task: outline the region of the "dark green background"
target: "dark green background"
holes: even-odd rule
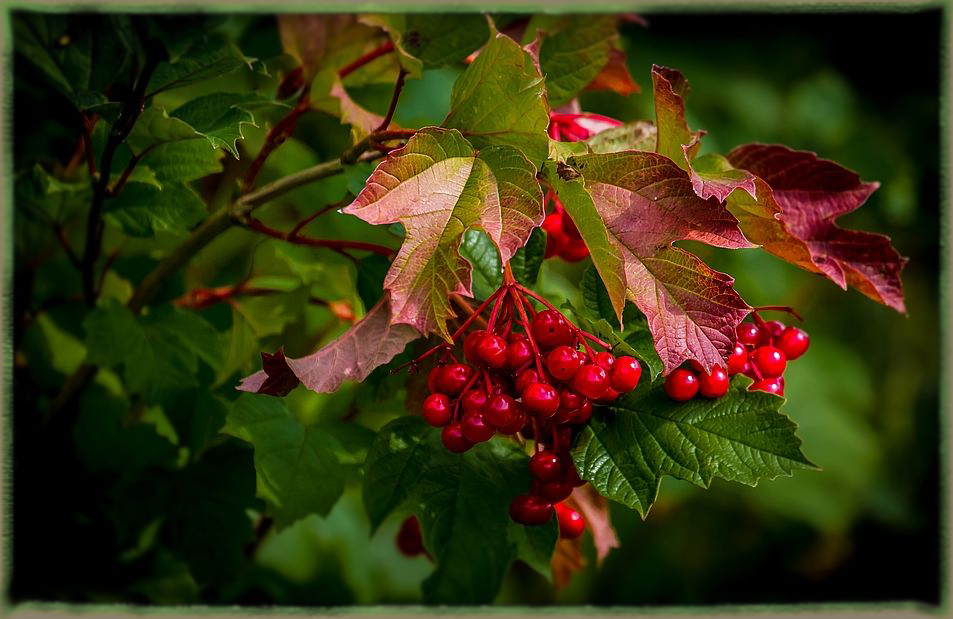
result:
[[[539,576],[517,564],[504,584],[497,602],[512,604],[680,605],[685,604],[838,602],[911,600],[937,604],[940,593],[939,446],[940,70],[941,13],[934,11],[897,13],[646,14],[649,26],[624,25],[622,43],[642,94],[625,97],[593,92],[582,96],[583,109],[627,120],[653,117],[649,70],[653,62],[681,70],[693,86],[687,112],[690,127],[708,130],[703,149],[723,153],[746,142],[780,142],[837,161],[882,185],[861,210],[840,220],[841,225],[888,234],[901,253],[911,259],[903,275],[909,318],[754,250],[731,252],[693,246],[714,267],[732,274],[743,297],[753,305],[784,304],[797,307],[812,338],[811,351],[788,369],[786,412],[800,425],[805,454],[824,469],[750,488],[717,480],[708,492],[666,478],[659,499],[644,523],[635,512],[613,506],[613,519],[623,543],[597,571],[590,542],[585,543],[589,567],[558,595]],[[74,469],[66,442],[59,459],[40,458],[35,427],[41,380],[29,373],[15,376],[13,581],[10,596],[15,600],[119,601],[137,603],[226,603],[308,605],[401,603],[419,601],[419,584],[432,568],[426,559],[403,559],[393,546],[398,520],[386,524],[371,539],[358,492],[350,490],[326,520],[314,516],[261,543],[255,566],[222,587],[199,591],[181,563],[161,553],[133,569],[113,555],[111,522],[102,512],[110,488]],[[15,60],[13,116],[15,167],[58,148],[71,151],[74,135],[55,122],[72,112],[47,94],[28,64]],[[456,70],[439,70],[407,85],[395,118],[403,127],[440,123]],[[241,16],[225,20],[244,53],[267,60],[281,53],[273,16]],[[296,136],[313,158],[335,157],[348,135],[332,118],[317,114],[303,121]],[[234,281],[248,268],[239,251],[243,237],[232,236],[233,246],[214,253],[207,269],[216,285]],[[550,293],[580,276],[583,264],[547,263],[543,274]],[[390,86],[353,92],[355,99],[380,112],[387,105]],[[62,273],[46,271],[40,289],[63,286]],[[343,188],[331,199],[301,190],[288,198],[334,201]],[[145,268],[132,259],[120,267],[132,275]],[[180,278],[166,296],[180,295],[186,284]],[[310,160],[288,156],[288,166],[304,167]],[[309,396],[298,391],[290,405],[303,405]],[[69,326],[68,315],[53,316]]]

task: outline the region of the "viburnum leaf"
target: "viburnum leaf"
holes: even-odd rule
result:
[[[715,400],[697,399],[679,403],[669,397],[661,383],[637,390],[623,397],[595,416],[579,435],[572,452],[579,474],[588,481],[605,497],[635,509],[645,518],[657,495],[662,475],[669,475],[707,488],[715,477],[754,486],[759,480],[791,475],[795,468],[817,468],[801,452],[801,441],[795,434],[797,425],[779,411],[784,398],[758,391],[747,391],[752,380],[740,375],[733,378],[728,394]]]
[[[308,356],[297,359],[262,355],[266,368],[242,380],[238,390],[275,395],[284,395],[300,381],[309,389],[319,393],[330,393],[335,391],[347,380],[361,381],[379,366],[389,361],[403,350],[409,342],[420,336],[413,327],[403,324],[393,324],[389,303],[385,296],[362,319],[334,341]]]
[[[636,121],[616,127],[608,128],[594,135],[586,141],[593,153],[608,153],[629,150],[656,151],[657,131],[655,125],[649,121]]]
[[[326,108],[340,118],[342,124],[351,125],[354,140],[358,141],[373,131],[382,124],[384,117],[369,111],[358,105],[349,95],[340,80],[335,73],[328,95],[331,101],[330,105],[321,105],[322,110]]]
[[[736,326],[751,310],[734,290],[732,277],[715,271],[693,255],[671,245],[676,240],[693,240],[724,248],[752,247],[738,229],[737,220],[714,199],[704,200],[695,195],[687,174],[665,157],[655,153],[628,151],[619,153],[583,155],[570,159],[568,164],[546,164],[545,175],[576,224],[605,285],[617,319],[621,322],[625,301],[630,300],[645,314],[666,373],[693,358],[708,369],[717,364],[723,365],[736,340]]]
[[[465,233],[460,248],[460,253],[472,266],[472,291],[475,299],[484,299],[491,295],[500,285],[502,281],[502,267],[497,249],[492,240],[483,232],[477,229],[470,229]]]
[[[346,451],[343,445],[320,425],[305,425],[293,416],[282,400],[245,394],[235,401],[229,412],[222,432],[252,444],[255,451],[255,467],[257,474],[257,495],[267,503],[269,515],[273,517],[278,528],[284,528],[311,514],[326,516],[344,491],[345,470],[338,454]]]
[[[392,322],[411,325],[422,333],[436,332],[449,339],[446,320],[454,316],[449,299],[451,292],[471,296],[471,266],[458,252],[464,232],[471,228],[481,228],[497,246],[502,261],[509,260],[543,218],[542,197],[533,166],[518,150],[507,147],[485,147],[477,153],[458,131],[426,127],[416,133],[405,146],[391,153],[377,168],[353,203],[342,210],[373,224],[403,223],[406,233],[405,240],[385,279],[384,286],[391,294]]]
[[[243,66],[251,68],[251,59],[246,58],[234,45],[221,38],[214,36],[195,40],[185,52],[171,63],[164,62],[159,64],[150,81],[146,96],[150,98],[164,91],[179,88],[234,72]]]
[[[697,154],[704,131],[690,131],[685,118],[685,101],[690,91],[689,84],[682,74],[676,70],[654,65],[652,71],[658,136],[657,151],[673,160],[677,165],[689,173],[694,191],[703,199],[714,197],[722,203],[733,190],[740,188],[755,197],[755,184],[753,175],[742,170],[712,166],[713,161],[697,167],[693,161]]]
[[[729,153],[727,160],[731,165],[749,172],[766,183],[766,187],[759,186],[758,201],[769,213],[775,206],[780,208],[777,218],[781,224],[759,218],[747,217],[745,230],[753,241],[762,243],[766,250],[805,269],[822,274],[844,289],[849,285],[874,300],[902,313],[906,313],[900,273],[907,260],[892,247],[888,236],[841,228],[834,223],[836,219],[858,208],[880,184],[874,182],[864,183],[857,174],[833,162],[818,158],[814,153],[794,150],[778,145],[752,144],[738,147]],[[810,255],[807,261],[802,250],[805,245]]]
[[[347,14],[282,14],[277,17],[279,34],[283,50],[295,59],[302,68],[305,85],[310,83],[329,49],[329,43],[355,21],[355,16]]]
[[[541,266],[545,257],[546,239],[546,233],[540,228],[535,228],[532,232],[524,247],[519,248],[510,261],[510,266],[517,281],[526,286],[532,286],[536,284]]]
[[[188,140],[163,144],[155,147],[150,151],[146,159],[147,163],[138,165],[147,165],[160,183],[184,183],[204,177],[222,171],[222,152],[210,148],[205,141],[195,140]]]
[[[460,130],[479,150],[494,145],[507,145],[518,149],[537,167],[547,157],[549,141],[547,130],[549,123],[549,110],[546,102],[544,81],[532,57],[510,38],[493,30],[490,40],[477,57],[456,81],[451,92],[450,111],[441,126]]]
[[[625,52],[614,47],[610,52],[608,62],[590,83],[586,86],[585,91],[611,91],[623,96],[640,92],[640,87],[634,80],[628,69]]]
[[[438,565],[422,586],[427,603],[471,605],[489,603],[496,595],[503,577],[512,561],[519,558],[545,575],[549,574],[549,560],[557,538],[555,519],[547,525],[528,527],[514,523],[508,516],[508,505],[515,495],[526,491],[530,482],[527,466],[527,455],[514,443],[497,439],[476,446],[465,454],[452,454],[442,445],[439,429],[429,427],[420,417],[401,417],[383,427],[372,445],[365,462],[364,503],[374,527],[392,512],[411,511],[419,518],[425,546]]]
[[[430,14],[409,13],[405,14],[383,14],[365,15],[360,18],[362,22],[384,28],[391,36],[402,66],[412,77],[420,78],[422,71],[460,62],[485,43],[490,35],[490,28],[486,17],[481,14]]]
[[[207,139],[212,148],[224,148],[238,160],[239,156],[236,145],[238,140],[244,139],[242,127],[246,125],[257,127],[251,109],[273,104],[259,95],[251,93],[214,93],[193,99],[174,110],[170,115],[187,123],[198,133]]]
[[[558,106],[571,100],[600,74],[609,61],[615,40],[618,36],[617,27],[618,17],[614,15],[592,15],[583,17],[576,15],[534,15],[527,26],[523,39],[524,44],[530,43],[539,35],[541,40],[539,47],[539,62],[542,73],[546,80],[546,91],[551,106]]]
[[[161,190],[150,184],[135,182],[128,182],[120,194],[107,202],[104,217],[108,222],[117,226],[130,236],[141,237],[152,236],[156,231],[182,232],[189,230],[205,218],[206,210],[204,202],[191,188],[181,184],[164,185]]]

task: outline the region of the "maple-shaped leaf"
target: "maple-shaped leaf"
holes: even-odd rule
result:
[[[404,243],[385,277],[384,286],[390,293],[392,322],[411,325],[422,333],[436,332],[449,339],[446,321],[455,316],[449,299],[451,292],[471,296],[471,265],[461,256],[459,249],[464,233],[471,228],[481,228],[497,246],[501,261],[506,262],[525,244],[533,228],[541,224],[543,218],[542,193],[537,180],[535,167],[516,149],[503,146],[487,147],[477,152],[457,130],[425,128],[416,133],[405,146],[389,154],[369,177],[366,186],[352,203],[343,210],[373,224],[402,223],[406,232]]]
[[[298,359],[286,358],[281,351],[273,355],[262,353],[264,369],[243,379],[237,389],[244,391],[281,396],[285,395],[300,382],[316,393],[330,393],[336,391],[345,380],[362,381],[377,367],[387,362],[404,350],[405,345],[420,336],[412,327],[401,324],[392,324],[389,304],[386,295],[357,323],[335,340],[312,354]]]
[[[715,271],[693,255],[671,244],[679,240],[694,240],[718,247],[737,249],[752,246],[741,233],[736,219],[715,199],[703,200],[694,193],[688,175],[669,159],[656,153],[629,151],[619,153],[582,155],[569,159],[567,164],[546,164],[545,173],[563,205],[570,214],[588,248],[620,324],[626,299],[631,300],[645,315],[666,374],[691,358],[708,368],[724,362],[735,343],[737,325],[751,310],[734,290],[732,277]]]
[[[690,130],[685,119],[685,101],[690,91],[689,84],[682,74],[676,70],[653,65],[652,72],[657,132],[657,152],[668,157],[689,174],[694,191],[703,199],[714,197],[722,203],[733,190],[740,188],[755,196],[755,185],[753,176],[743,170],[722,170],[715,174],[708,174],[705,169],[699,169],[692,163],[700,147],[700,139],[706,132]]]
[[[748,171],[764,181],[770,187],[771,197],[781,209],[778,217],[795,241],[803,242],[810,254],[810,263],[805,261],[802,253],[788,253],[783,245],[773,246],[766,244],[766,249],[806,269],[821,273],[845,289],[849,285],[876,301],[905,314],[905,309],[900,273],[907,260],[892,247],[888,236],[841,228],[834,223],[837,218],[853,211],[861,205],[880,184],[862,182],[857,174],[831,161],[820,159],[814,153],[794,150],[780,145],[751,144],[738,147],[730,152],[727,159],[734,167]]]

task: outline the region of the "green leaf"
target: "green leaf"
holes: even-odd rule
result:
[[[158,434],[154,426],[147,424],[125,424],[124,420],[129,416],[129,403],[123,399],[109,393],[99,385],[95,385],[84,393],[80,405],[80,411],[73,429],[73,436],[78,456],[90,471],[115,473],[129,478],[136,478],[146,466],[159,466],[172,467],[176,460],[176,448],[168,439]]]
[[[510,261],[510,265],[517,280],[522,284],[528,286],[534,286],[538,278],[539,271],[545,256],[545,251],[547,240],[545,231],[541,228],[535,228],[524,246],[518,250]]]
[[[171,340],[177,342],[180,347],[193,353],[207,364],[214,370],[220,370],[223,366],[225,352],[219,334],[211,324],[194,312],[165,306],[158,308],[142,319],[142,323],[149,329],[160,332]]]
[[[582,19],[573,15],[535,15],[527,26],[523,43],[530,43],[537,35],[537,30],[541,30],[542,40],[539,51],[539,63],[546,80],[546,91],[551,105],[556,106],[569,102],[596,77],[607,63],[616,38],[618,17],[614,15],[588,16]]]
[[[154,186],[146,184],[129,182],[119,195],[107,201],[104,218],[121,229],[130,236],[143,237],[152,236],[156,231],[186,232],[204,219],[206,212],[204,201],[190,188],[177,184],[166,185],[160,190]]]
[[[280,399],[266,396],[244,395],[233,404],[222,431],[254,445],[258,495],[268,503],[268,511],[279,528],[284,528],[311,514],[326,516],[344,491],[345,471],[340,459],[341,455],[347,456],[348,451],[334,435],[318,425],[304,425],[291,414]]]
[[[224,148],[237,159],[239,158],[236,144],[238,140],[243,139],[242,126],[247,124],[253,127],[258,127],[248,106],[260,105],[266,101],[262,96],[252,93],[215,93],[194,99],[174,110],[170,115],[185,122],[206,138],[213,148]]]
[[[387,258],[378,254],[373,254],[359,260],[357,264],[357,280],[356,284],[357,290],[366,310],[374,306],[383,295],[383,288],[385,277],[391,263]]]
[[[526,527],[513,523],[508,517],[508,506],[514,495],[527,491],[530,483],[527,467],[527,455],[512,443],[500,439],[480,444],[464,454],[453,454],[442,446],[439,431],[426,425],[420,417],[402,417],[385,426],[374,441],[365,463],[365,505],[373,525],[378,525],[391,511],[413,511],[420,521],[425,544],[438,565],[423,586],[425,601],[439,604],[480,604],[492,601],[511,562],[519,558],[548,577],[549,559],[555,546],[557,533],[554,521],[542,527]]]
[[[92,38],[71,30],[67,16],[24,13],[19,13],[12,19],[13,38],[17,52],[41,71],[53,86],[75,103],[79,95],[88,89],[92,65]]]
[[[499,287],[502,281],[502,267],[497,249],[488,236],[480,230],[470,229],[465,233],[460,248],[460,253],[472,266],[472,290],[475,299],[486,299]]]
[[[235,71],[243,66],[250,66],[250,61],[233,45],[216,36],[196,41],[172,63],[161,63],[155,70],[147,90],[147,97],[152,97],[162,92],[215,78]]]
[[[217,438],[220,438],[219,431],[224,426],[227,410],[226,402],[204,389],[198,388],[181,392],[163,403],[163,409],[180,440],[180,444],[188,448],[191,454],[198,454]]]
[[[147,165],[160,183],[184,183],[202,178],[222,171],[221,152],[210,148],[204,140],[186,140],[157,145],[149,152],[145,160],[148,164],[138,164],[137,168]]]
[[[784,398],[757,391],[746,391],[751,379],[739,375],[733,379],[730,390],[724,397],[714,400],[700,398],[680,403],[669,398],[660,382],[648,389],[641,388],[621,398],[594,417],[579,435],[572,452],[579,473],[606,497],[635,509],[645,518],[657,495],[662,475],[668,475],[708,488],[714,476],[754,486],[759,480],[791,475],[795,468],[816,468],[801,452],[801,440],[794,434],[798,426],[779,411]]]
[[[145,151],[161,144],[183,140],[197,139],[204,137],[187,123],[180,119],[169,116],[164,107],[150,107],[141,114],[126,141],[127,145],[134,154],[140,155]]]
[[[88,207],[93,196],[88,180],[84,182],[68,183],[58,180],[37,164],[33,168],[16,176],[14,188],[17,208],[25,206],[40,212],[46,218],[59,222],[65,221],[78,212]]]
[[[654,152],[656,148],[657,131],[655,126],[652,122],[642,120],[624,124],[622,126],[606,129],[594,135],[586,141],[593,153],[609,153],[627,150],[638,150]]]
[[[490,41],[477,57],[457,80],[452,89],[450,111],[443,123],[445,127],[459,129],[478,150],[491,145],[508,145],[520,150],[537,168],[547,156],[549,148],[547,129],[549,124],[549,111],[544,94],[544,82],[532,58],[515,42],[507,36],[494,31]]]
[[[423,70],[436,68],[461,62],[486,42],[490,34],[489,25],[486,16],[477,13],[461,14],[450,13],[436,14],[407,13],[403,14],[381,14],[361,16],[362,22],[384,28],[391,36],[402,67],[413,77],[419,78]]]

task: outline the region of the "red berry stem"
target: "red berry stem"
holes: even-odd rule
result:
[[[753,313],[756,317],[758,312],[767,311],[778,311],[787,313],[795,317],[798,321],[803,322],[803,319],[797,311],[788,306],[779,306],[774,305],[770,306],[761,306],[753,308]]]
[[[561,313],[557,308],[541,296],[521,285],[517,283],[515,287],[518,291],[534,299],[540,303],[546,308],[556,312]],[[607,350],[611,350],[612,346],[595,336],[580,329],[571,323],[569,323],[570,327],[575,332],[592,341]]]
[[[531,330],[529,321],[524,304],[525,300],[521,297],[517,288],[514,287],[509,289],[515,305],[522,319],[521,324],[523,327],[532,350],[539,377],[541,378],[545,376],[542,364],[542,356]]]

